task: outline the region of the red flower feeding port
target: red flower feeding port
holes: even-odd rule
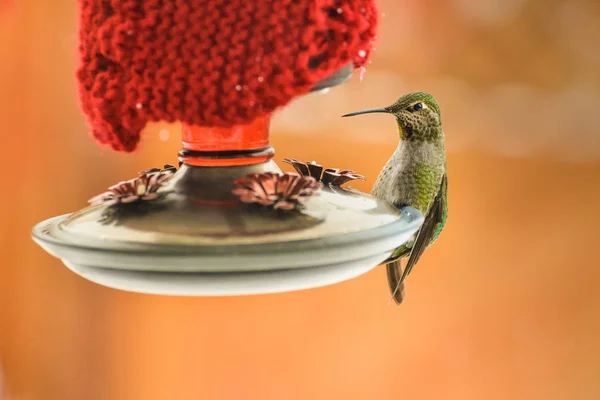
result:
[[[288,291],[331,284],[360,275],[386,259],[399,244],[411,238],[423,221],[417,210],[400,210],[359,191],[319,183],[318,196],[308,196],[318,189],[316,183],[306,194],[301,207],[270,207],[272,196],[294,197],[293,191],[275,185],[289,182],[272,158],[275,152],[269,145],[269,122],[271,113],[297,96],[339,85],[367,61],[375,35],[377,11],[373,0],[317,0],[253,2],[242,0],[177,0],[165,2],[91,0],[81,3],[81,66],[78,73],[82,106],[96,140],[118,151],[132,152],[140,141],[140,132],[148,121],[180,121],[183,127],[179,170],[171,167],[159,186],[146,175],[128,187],[127,202],[98,202],[77,212],[40,222],[33,230],[34,240],[84,278],[114,288],[147,293],[190,295],[232,295]],[[249,177],[269,187],[259,192],[264,208],[241,199],[235,186]],[[331,170],[334,175],[347,171]]]

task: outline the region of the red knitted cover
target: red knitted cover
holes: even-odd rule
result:
[[[359,68],[368,59],[374,38],[377,19],[375,0],[80,0],[80,51],[81,65],[77,73],[83,110],[87,116],[96,140],[119,151],[133,151],[139,141],[140,132],[148,121],[179,121],[191,125],[227,127],[251,122],[255,118],[272,112],[300,94],[308,92],[315,83],[352,61]]]

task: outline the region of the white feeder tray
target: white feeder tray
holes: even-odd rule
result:
[[[418,230],[423,221],[423,215],[415,209],[405,208],[394,213],[394,208],[390,206],[383,212],[379,207],[379,216],[388,215],[379,226],[365,230],[354,231],[349,227],[350,232],[324,237],[290,241],[285,236],[290,234],[281,234],[282,241],[246,244],[181,245],[153,243],[99,241],[102,245],[92,246],[84,244],[82,240],[64,240],[69,236],[65,231],[69,216],[59,216],[40,223],[33,230],[33,239],[52,255],[62,260],[71,270],[84,278],[101,285],[117,289],[143,293],[169,295],[216,296],[274,293],[319,287],[354,278],[372,269],[390,256],[394,249],[411,238]],[[325,228],[326,222],[301,232],[304,237],[307,231]],[[382,203],[371,198],[371,202],[380,207]],[[368,221],[378,220],[374,217]]]

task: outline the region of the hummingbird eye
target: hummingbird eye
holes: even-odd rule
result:
[[[424,108],[422,103],[420,102],[415,104],[414,103],[413,110],[415,111],[419,111],[423,109]]]

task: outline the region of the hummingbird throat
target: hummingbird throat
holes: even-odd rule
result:
[[[428,142],[434,142],[438,140],[443,138],[443,135],[441,125],[433,126],[415,126],[411,124],[402,123],[398,121],[399,136],[401,140],[413,141]]]
[[[413,134],[413,130],[412,126],[406,126],[404,127],[398,122],[399,135],[401,140],[408,140],[412,138]]]

